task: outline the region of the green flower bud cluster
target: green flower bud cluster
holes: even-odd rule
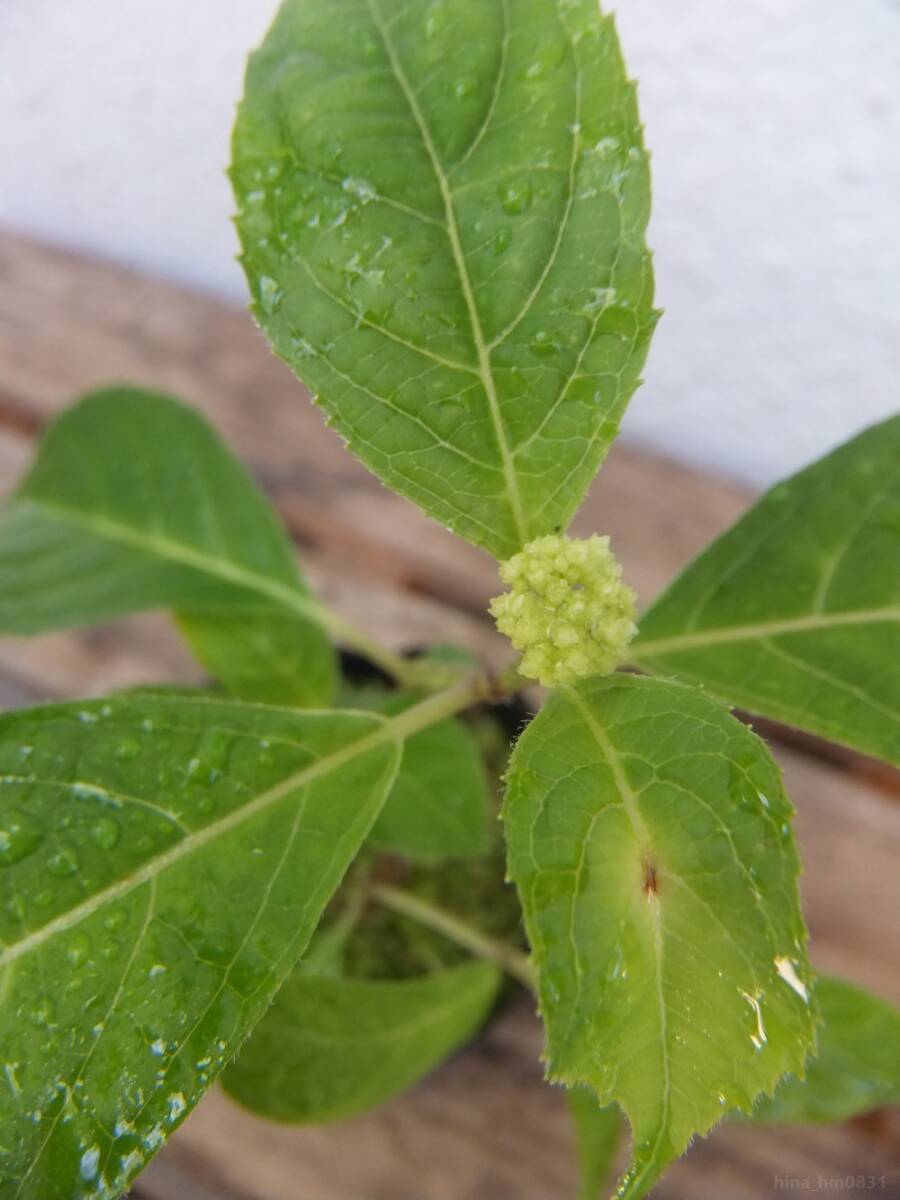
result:
[[[549,534],[531,541],[518,553],[500,565],[500,576],[512,589],[492,600],[489,608],[498,628],[523,655],[519,670],[522,675],[536,679],[546,686],[574,681],[587,676],[612,672],[623,660],[635,631],[635,592],[621,581],[621,567],[610,550],[608,537],[595,535],[584,540]]]

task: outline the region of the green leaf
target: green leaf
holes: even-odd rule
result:
[[[763,743],[712,700],[688,687],[652,679],[622,675],[594,679],[554,693],[520,739],[512,757],[505,808],[510,874],[518,886],[539,979],[540,1005],[546,1025],[549,1075],[570,1086],[591,1085],[603,1105],[616,1099],[626,1111],[633,1129],[633,1162],[619,1194],[642,1196],[696,1134],[709,1130],[732,1106],[750,1110],[759,1092],[771,1092],[785,1071],[800,1072],[815,1038],[804,928],[797,891],[798,863],[780,773]]]
[[[486,773],[477,742],[463,721],[451,718],[421,731],[406,741],[401,766],[388,799],[374,825],[369,841],[378,847],[424,863],[475,857],[487,853],[489,792]],[[351,707],[371,707],[390,716],[401,712],[416,702],[413,696],[372,692],[348,694]]]
[[[639,665],[708,686],[732,704],[900,764],[900,415],[870,429],[766,494],[734,527],[695,560],[644,617],[633,653]]]
[[[186,629],[204,664],[225,684],[247,691],[248,651],[234,641],[239,621],[248,621],[248,636],[258,649],[268,644],[268,658],[281,655],[282,671],[292,670],[290,697],[282,676],[271,691],[260,678],[250,692],[300,703],[326,702],[334,689],[335,656],[321,625],[326,617],[299,575],[294,551],[271,509],[241,466],[199,416],[172,398],[127,388],[114,388],[86,396],[49,427],[31,470],[0,517],[0,633],[27,634],[103,621],[157,607],[186,613]]]
[[[399,757],[398,728],[375,714],[293,711],[194,698],[144,695],[10,713],[0,718],[0,998],[0,1194],[7,1197],[118,1196],[230,1060],[307,944],[322,911],[363,841],[391,785]]]
[[[207,615],[179,613],[177,624],[196,657],[229,694],[244,700],[301,707],[330,701],[334,695],[337,665],[333,648],[317,627],[273,607],[268,614],[245,613],[232,616]]]
[[[381,479],[461,535],[505,559],[533,538],[567,524],[611,443],[642,366],[653,325],[651,260],[643,239],[650,204],[648,167],[632,83],[627,80],[612,21],[601,16],[595,0],[457,0],[429,5],[399,0],[286,0],[261,49],[251,59],[234,136],[232,173],[245,266],[256,314],[276,350],[311,388],[341,436]]]
[[[824,1023],[819,1032],[817,1052],[808,1062],[805,1080],[790,1077],[783,1082],[772,1098],[760,1100],[752,1115],[752,1120],[768,1123],[830,1122],[844,1120],[882,1106],[900,1103],[900,1013],[897,1008],[861,989],[835,978],[822,978],[815,985]]]
[[[581,1175],[577,1200],[598,1200],[611,1172],[622,1131],[622,1120],[620,1111],[617,1105],[600,1106],[595,1095],[586,1088],[567,1089],[566,1097],[576,1131]]]
[[[296,969],[222,1081],[227,1091],[243,1105],[271,1119],[293,1122],[323,1122],[355,1115],[377,1106],[417,1082],[475,1033],[488,1013],[501,979],[497,967],[478,961],[416,979],[384,981],[327,978]]]

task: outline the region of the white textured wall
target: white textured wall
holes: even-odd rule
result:
[[[629,435],[666,453],[763,484],[792,469],[862,426],[897,409],[900,372],[900,0],[618,0],[619,26],[630,68],[642,81],[642,107],[656,172],[653,230],[660,302],[668,309],[651,353],[646,382],[626,419]],[[230,199],[224,176],[229,128],[247,49],[259,40],[276,5],[270,0],[0,0],[0,222],[152,269],[240,300],[244,294],[229,223]]]

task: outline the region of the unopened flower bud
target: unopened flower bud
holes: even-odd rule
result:
[[[491,600],[490,609],[498,628],[523,655],[519,672],[548,686],[575,681],[586,676],[611,673],[622,662],[635,631],[635,593],[621,581],[621,568],[610,550],[608,537],[595,535],[582,541],[561,535],[547,535],[531,541],[518,553],[500,565],[500,576],[511,590]]]

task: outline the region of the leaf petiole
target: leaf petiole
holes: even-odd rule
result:
[[[439,691],[460,678],[460,668],[448,663],[442,663],[427,659],[413,659],[405,657],[380,643],[338,614],[315,601],[314,610],[308,613],[335,641],[360,654],[391,677],[400,687],[418,690]]]
[[[478,957],[492,961],[532,992],[537,988],[529,957],[509,944],[484,934],[454,914],[443,908],[390,885],[375,883],[369,889],[370,896],[394,911],[411,918],[441,934]]]

